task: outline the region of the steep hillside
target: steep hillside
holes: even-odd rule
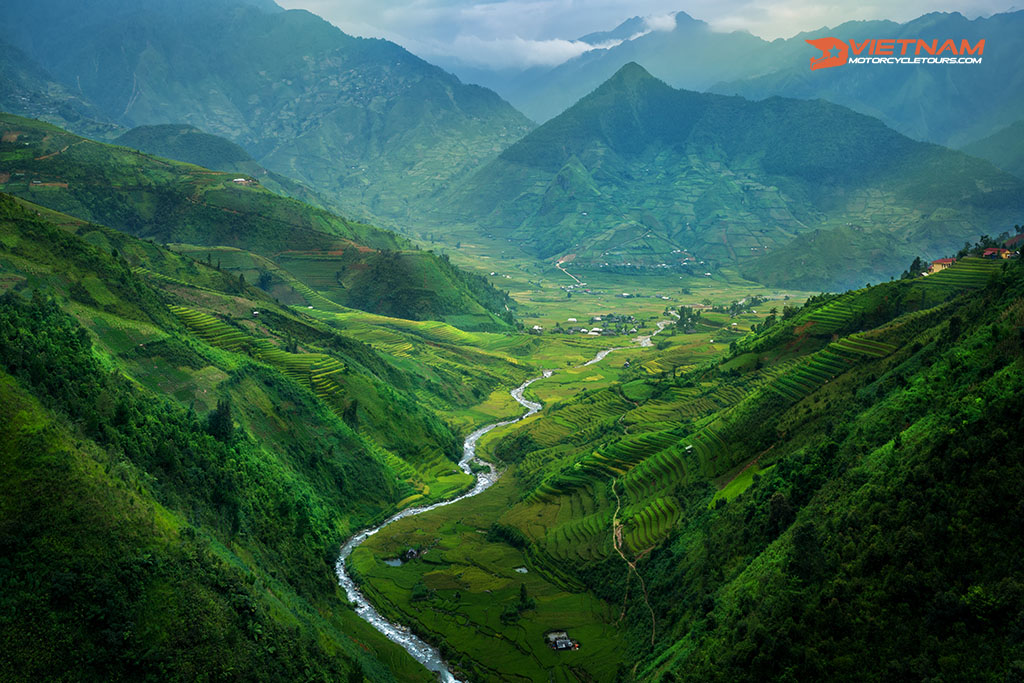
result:
[[[212,170],[243,172],[247,165],[252,164],[251,168],[258,168],[249,153],[239,146],[223,138],[205,133],[199,129],[186,124],[165,124],[149,126],[139,126],[128,131],[114,140],[114,144],[135,149],[154,155],[189,163]]]
[[[460,272],[432,253],[418,251],[403,237],[270,192],[252,177],[216,172],[80,138],[48,124],[0,114],[4,140],[0,145],[0,189],[56,210],[163,243],[235,247],[284,264],[302,282],[339,303],[414,319],[451,319],[474,329],[505,329],[512,320],[508,298],[477,277]],[[342,269],[354,274],[369,269],[380,277],[339,277]],[[268,268],[260,268],[255,283]],[[383,251],[400,256],[383,257]]]
[[[122,677],[190,678],[203,675],[240,675],[253,678],[342,677],[361,670],[372,679],[389,680],[383,661],[404,669],[395,649],[342,605],[333,575],[333,559],[346,533],[391,509],[414,490],[400,453],[421,467],[430,449],[449,448],[453,437],[431,416],[392,389],[379,399],[371,391],[387,385],[374,374],[384,364],[366,347],[338,337],[328,353],[345,367],[347,385],[363,399],[356,415],[404,404],[401,421],[408,438],[400,451],[383,451],[388,429],[356,431],[330,403],[319,398],[297,372],[236,344],[245,331],[219,323],[234,334],[204,340],[179,322],[178,308],[197,303],[149,284],[150,276],[130,269],[122,253],[137,256],[159,248],[63,216],[58,226],[4,195],[0,199],[0,319],[1,466],[8,493],[0,507],[4,586],[0,622],[4,671],[15,678],[78,679]],[[193,264],[206,306],[262,306],[286,320],[260,293],[213,269]],[[109,237],[120,249],[96,247]],[[182,260],[165,252],[166,263]]]
[[[529,121],[491,91],[466,84],[388,41],[353,38],[307,11],[275,11],[229,0],[133,3],[111,0],[87,5],[69,0],[45,4],[20,0],[7,6],[1,36],[26,52],[62,83],[79,91],[115,122],[127,126],[184,122],[242,145],[266,168],[296,179],[353,208],[387,216],[398,221],[407,216],[409,204],[431,194],[513,142],[530,128]]]
[[[572,260],[576,267],[642,266],[703,271],[726,264],[745,264],[767,254],[800,251],[822,268],[800,284],[818,289],[860,280],[880,270],[895,271],[918,252],[935,255],[961,244],[965,236],[986,232],[995,220],[1007,224],[1024,203],[1024,183],[979,160],[904,137],[878,121],[825,102],[774,98],[761,102],[675,90],[632,63],[587,97],[512,146],[453,192],[439,218],[479,224],[498,235],[517,241],[539,257]],[[805,232],[849,226],[896,241],[893,249],[874,260],[818,248],[822,243],[802,239]],[[766,282],[783,285],[791,273],[763,269],[757,273]]]
[[[987,137],[964,146],[961,150],[971,155],[988,160],[998,167],[1020,178],[1024,178],[1024,120],[1020,120],[998,131]]]

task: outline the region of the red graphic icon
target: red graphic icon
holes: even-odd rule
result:
[[[810,60],[810,69],[814,70],[844,65],[848,62],[848,57],[849,47],[845,42],[833,37],[828,37],[810,40],[805,41],[821,51],[821,56],[817,58],[812,57]]]

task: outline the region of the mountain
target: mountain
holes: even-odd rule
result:
[[[494,88],[533,120],[543,122],[561,113],[613,75],[625,64],[635,62],[675,87],[702,91],[721,81],[747,77],[762,70],[769,43],[746,32],[717,33],[705,22],[692,18],[684,12],[675,12],[672,30],[650,30],[643,19],[634,17],[612,30],[583,36],[579,40],[599,47],[552,68],[534,68],[504,79],[482,79],[477,81]]]
[[[554,67],[493,71],[444,61],[462,77],[493,88],[534,120],[543,122],[563,111],[606,80],[627,62],[636,62],[673,87],[763,99],[774,96],[827,100],[878,118],[909,137],[955,147],[991,134],[1021,118],[1023,58],[1016,49],[1024,24],[1024,12],[1018,10],[970,20],[958,13],[933,12],[904,23],[888,21],[853,21],[769,42],[745,32],[720,32],[682,12],[675,13],[675,26],[670,30],[647,30],[645,21],[634,17],[613,30],[585,36],[578,39],[600,47]],[[894,69],[873,65],[855,65],[810,71],[809,60],[818,53],[805,40],[830,36],[845,40],[890,39],[953,40],[987,41],[982,63],[977,65],[895,65]]]
[[[959,13],[931,13],[902,24],[884,21],[851,22],[773,42],[765,60],[772,68],[713,86],[710,91],[759,99],[777,95],[810,99],[823,98],[878,118],[906,136],[956,147],[989,135],[1019,119],[1024,102],[1024,56],[1016,49],[1024,26],[1024,10],[969,20]],[[963,65],[895,65],[894,69],[876,65],[853,65],[809,71],[808,63],[815,50],[804,40],[833,35],[841,40],[900,39],[969,41],[973,45],[984,39],[985,51],[981,64]]]
[[[114,144],[132,148],[153,155],[197,165],[212,170],[243,174],[259,180],[261,185],[279,194],[283,194],[320,208],[333,209],[333,204],[306,186],[282,175],[269,171],[257,163],[242,147],[223,138],[205,133],[197,128],[184,124],[164,124],[151,126],[139,126],[128,131],[113,140]]]
[[[205,133],[197,128],[184,124],[165,124],[153,126],[142,126],[131,129],[113,141],[117,145],[133,148],[150,154],[193,164],[217,171],[231,171],[256,175],[265,173],[243,148],[223,138]]]
[[[635,267],[703,270],[735,264],[774,286],[831,287],[861,283],[879,272],[898,272],[919,253],[939,255],[962,244],[965,237],[990,232],[990,225],[1012,224],[1024,201],[1024,184],[983,161],[930,144],[916,142],[886,127],[879,121],[826,102],[771,98],[761,102],[673,89],[631,63],[586,98],[517,142],[452,193],[438,220],[477,223],[492,233],[519,242],[538,258],[572,260],[576,268]],[[881,254],[825,249],[825,241],[805,240],[807,232],[845,227],[894,239],[892,250]],[[758,266],[780,253],[796,254],[817,269],[812,273]]]
[[[0,40],[0,110],[47,121],[84,135],[101,139],[116,135],[120,128],[108,121],[98,109],[86,100],[54,81],[45,70],[23,52],[7,42]]]
[[[965,153],[988,160],[998,167],[1020,178],[1024,178],[1024,120],[1015,122],[985,138],[968,144],[961,148]]]
[[[530,130],[530,122],[490,90],[468,85],[387,41],[352,38],[306,10],[275,11],[229,0],[139,3],[116,0],[83,3],[65,0],[44,4],[19,0],[8,6],[0,36],[25,52],[60,82],[94,104],[105,116],[125,127],[183,122],[241,145],[264,167],[295,179],[364,214],[382,214],[397,222],[408,216],[409,204],[434,193]]]
[[[476,329],[508,329],[512,303],[480,277],[461,272],[433,253],[420,250],[398,235],[267,191],[257,180],[146,155],[134,150],[88,140],[36,121],[0,114],[3,141],[0,145],[0,189],[55,210],[157,242],[240,249],[283,264],[293,277],[339,304],[411,319],[457,320],[460,325]],[[269,287],[285,283],[265,266],[254,271]],[[366,270],[376,277],[359,276]]]
[[[0,194],[0,464],[6,492],[0,514],[5,589],[0,600],[0,629],[5,677],[42,679],[179,678],[208,675],[262,679],[319,676],[338,679],[363,671],[373,679],[389,677],[380,662],[401,652],[363,623],[339,596],[333,563],[343,538],[415,493],[412,467],[436,466],[458,450],[451,430],[396,385],[414,380],[367,346],[280,306],[260,290],[218,270],[116,232]],[[334,374],[321,372],[314,392],[311,373],[333,363]],[[188,284],[157,273],[191,273]],[[285,329],[300,349],[284,350]],[[264,312],[259,325],[251,325],[253,308]],[[390,438],[401,423],[402,441]]]

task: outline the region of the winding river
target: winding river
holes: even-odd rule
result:
[[[339,584],[343,587],[349,600],[355,604],[356,613],[389,639],[403,647],[413,658],[430,670],[438,673],[441,681],[445,683],[459,683],[446,666],[438,650],[412,633],[405,627],[389,621],[374,608],[360,591],[346,570],[345,562],[356,547],[385,527],[399,520],[452,504],[464,499],[478,495],[496,482],[499,475],[492,464],[476,459],[476,444],[483,435],[496,428],[514,423],[533,415],[541,410],[541,404],[525,399],[524,392],[530,384],[553,373],[546,369],[541,376],[527,381],[510,392],[513,398],[528,410],[516,418],[486,425],[474,431],[465,439],[462,457],[458,465],[467,474],[472,474],[471,464],[474,460],[487,466],[489,471],[477,474],[475,483],[469,491],[457,497],[430,505],[407,508],[393,515],[377,526],[361,531],[348,540],[342,548],[336,567]]]
[[[463,455],[458,464],[466,474],[472,474],[471,462],[475,461],[487,466],[488,471],[478,473],[473,487],[467,492],[454,498],[429,505],[407,508],[393,515],[378,525],[361,531],[349,539],[342,548],[335,568],[339,583],[343,587],[349,600],[354,604],[356,613],[389,639],[404,648],[413,658],[438,675],[443,683],[460,683],[446,666],[440,651],[409,631],[407,627],[391,622],[378,612],[360,591],[346,569],[345,562],[352,552],[368,538],[387,526],[399,520],[433,510],[478,495],[495,483],[499,476],[493,465],[476,458],[476,445],[480,438],[491,430],[517,422],[533,415],[541,410],[542,404],[525,399],[524,392],[534,382],[553,374],[553,370],[544,370],[542,376],[528,380],[509,393],[527,411],[516,418],[489,424],[474,431],[464,440]],[[650,338],[675,321],[660,321],[652,335],[643,335],[631,340],[639,346],[644,347],[653,345]],[[613,351],[628,347],[614,347],[600,351],[593,359],[583,364],[588,366],[600,361]]]

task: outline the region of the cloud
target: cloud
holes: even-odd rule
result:
[[[426,48],[427,53],[438,54],[455,58],[468,65],[497,68],[547,66],[554,66],[594,49],[609,48],[621,43],[623,41],[613,41],[596,46],[581,41],[560,39],[534,40],[517,37],[486,40],[476,36],[460,35],[453,42],[441,45],[437,44]]]
[[[650,16],[644,18],[645,24],[650,31],[663,32],[668,32],[676,29],[676,20],[675,13],[669,13],[669,14]]]

